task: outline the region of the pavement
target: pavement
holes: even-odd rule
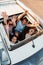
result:
[[[28,7],[32,9],[32,11],[36,13],[38,15],[43,19],[43,0],[19,0],[22,2]]]

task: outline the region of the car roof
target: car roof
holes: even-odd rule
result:
[[[15,2],[13,1],[5,0],[3,1],[4,0],[0,1],[0,18],[2,18],[1,13],[6,11],[8,15],[9,16],[15,14],[17,14],[23,12],[25,11],[16,3],[16,0]]]

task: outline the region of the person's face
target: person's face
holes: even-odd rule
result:
[[[30,36],[31,35],[36,31],[34,29],[30,29],[29,32]]]
[[[15,16],[13,16],[11,20],[13,21],[11,22],[15,22],[17,17]]]
[[[23,26],[24,25],[26,24],[26,20],[24,19],[22,22]]]
[[[12,42],[16,43],[17,39],[18,38],[14,36],[12,39]]]

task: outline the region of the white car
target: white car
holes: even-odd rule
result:
[[[39,16],[34,13],[33,13],[31,9],[26,7],[23,3],[18,0],[3,0],[1,1],[0,2],[0,49],[2,54],[2,58],[1,63],[3,65],[12,65],[20,62],[30,57],[38,52],[42,49],[43,49],[43,21]],[[40,23],[41,24],[37,27],[36,28],[37,32],[36,30],[36,33],[27,38],[23,39],[25,40],[20,41],[16,44],[14,44],[9,40],[4,28],[3,23],[2,25],[3,19],[1,15],[2,12],[5,11],[6,11],[9,16],[10,19],[12,16],[13,15],[17,15],[17,16],[23,13],[25,9],[26,11],[27,9],[28,13],[26,16],[31,23],[34,23],[34,21],[39,21]]]

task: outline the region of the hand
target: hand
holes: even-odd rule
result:
[[[38,18],[39,17],[34,16],[37,21],[34,22],[38,22],[36,23],[40,24],[40,22]]]
[[[39,24],[37,22],[32,25],[36,26],[39,26]]]
[[[4,19],[8,19],[8,16],[6,12],[2,12],[2,15]]]
[[[25,10],[25,14],[29,13],[27,12],[29,11]]]

